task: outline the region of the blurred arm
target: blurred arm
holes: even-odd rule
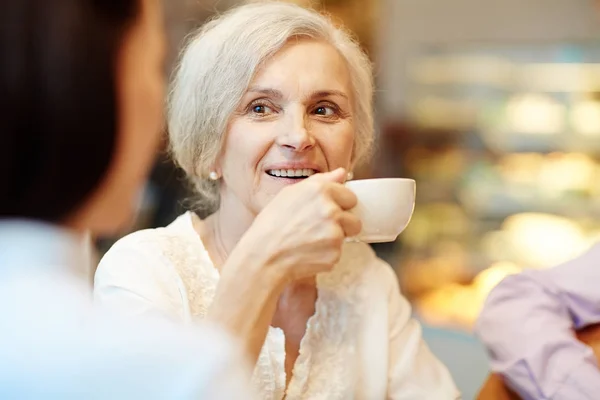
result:
[[[494,289],[487,300],[476,327],[477,333],[488,349],[493,371],[502,375],[508,385],[526,399],[593,399],[600,393],[600,371],[592,348],[577,340],[574,331],[600,321],[600,247],[596,247],[580,258],[552,269],[540,271],[530,271],[507,278]]]
[[[479,400],[520,400],[521,398],[508,388],[500,375],[496,374],[492,374],[484,384],[477,398]],[[592,348],[597,359],[600,359],[600,325],[597,324],[586,328],[584,330],[577,332],[577,338],[582,342],[586,344]]]

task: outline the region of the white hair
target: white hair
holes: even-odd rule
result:
[[[285,45],[291,38],[304,37],[325,41],[336,48],[346,61],[350,73],[354,103],[355,139],[353,161],[358,162],[370,151],[374,138],[373,117],[373,80],[371,63],[366,55],[348,33],[334,25],[331,20],[315,11],[292,4],[274,1],[255,2],[234,8],[210,21],[190,36],[175,72],[168,101],[168,128],[171,151],[176,161],[188,175],[202,199],[201,206],[212,212],[218,207],[218,184],[207,178],[221,151],[229,119],[238,106],[259,67]]]

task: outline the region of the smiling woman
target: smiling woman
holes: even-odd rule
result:
[[[169,103],[169,131],[173,153],[180,166],[186,171],[200,197],[199,206],[210,213],[219,208],[220,185],[227,180],[214,181],[206,178],[217,166],[217,157],[228,147],[225,143],[231,133],[228,128],[233,116],[237,118],[247,112],[249,105],[255,106],[249,116],[266,117],[270,123],[274,114],[279,115],[278,121],[293,122],[291,118],[300,116],[294,109],[300,104],[312,115],[322,122],[343,119],[352,136],[349,140],[352,146],[350,158],[343,166],[350,169],[369,154],[373,140],[373,81],[370,61],[348,34],[334,26],[330,21],[307,9],[287,4],[259,2],[238,8],[222,17],[206,24],[186,46],[174,80]],[[282,62],[271,62],[267,69],[265,61],[275,57]],[[296,75],[288,79],[289,72]]]
[[[245,199],[244,206],[250,214],[257,215],[285,185],[297,183],[298,178],[310,174],[334,170],[339,167],[352,168],[355,127],[352,103],[353,91],[349,72],[345,60],[332,45],[320,40],[299,39],[287,43],[259,69],[230,120],[225,140],[224,151],[211,167],[222,176],[220,188],[221,212],[228,212],[241,199]]]
[[[358,234],[362,224],[350,210],[357,204],[356,196],[343,185],[348,173],[369,151],[373,139],[372,74],[369,60],[350,36],[314,11],[285,3],[264,2],[238,7],[207,24],[194,35],[184,51],[172,85],[169,103],[169,134],[173,156],[195,185],[203,207],[211,214],[203,220],[190,211],[165,228],[137,232],[119,241],[105,256],[96,272],[95,300],[126,314],[159,313],[187,324],[203,318],[218,322],[242,339],[255,366],[254,381],[264,399],[404,398],[455,399],[458,394],[446,368],[433,356],[421,338],[420,328],[399,290],[394,272],[365,243],[345,243],[345,238]]]

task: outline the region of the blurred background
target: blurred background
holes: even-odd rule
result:
[[[353,31],[375,63],[376,81],[377,152],[372,162],[355,172],[356,178],[381,177],[409,177],[417,180],[417,203],[412,222],[396,243],[376,245],[375,249],[397,271],[403,292],[413,304],[415,314],[424,324],[424,336],[436,354],[448,365],[466,399],[473,398],[489,371],[484,350],[470,332],[487,294],[503,277],[526,268],[546,268],[578,255],[600,238],[600,20],[595,0],[298,0],[294,2],[324,10]],[[189,195],[181,175],[165,156],[158,160],[142,201],[142,210],[134,229],[167,225],[185,209]],[[235,5],[239,1],[193,0],[165,0],[173,61],[186,34],[215,13]],[[101,242],[101,249],[107,247],[115,238]]]

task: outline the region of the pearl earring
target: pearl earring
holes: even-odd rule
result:
[[[213,181],[217,181],[219,178],[219,176],[217,172],[215,171],[211,171],[209,174],[209,179]]]
[[[346,180],[348,180],[348,181],[353,179],[354,175],[352,171],[349,171],[347,174]]]

